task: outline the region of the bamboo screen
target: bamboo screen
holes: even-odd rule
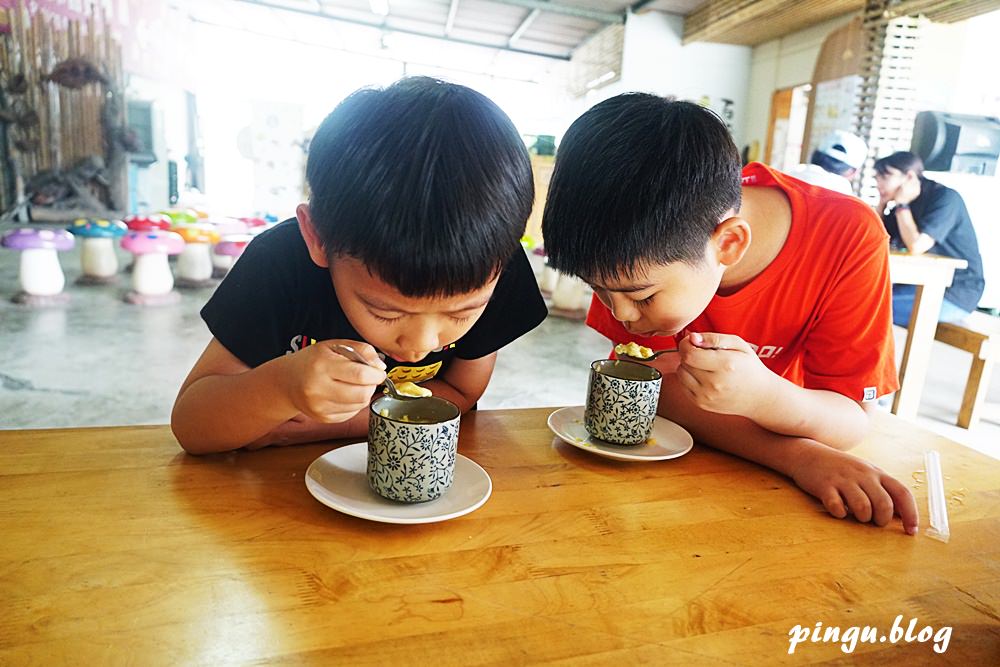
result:
[[[7,123],[7,151],[19,168],[21,179],[26,180],[45,170],[66,169],[88,156],[107,157],[102,111],[105,100],[105,87],[99,83],[89,83],[75,90],[46,79],[55,66],[68,58],[82,57],[95,64],[116,88],[121,91],[122,72],[120,47],[107,28],[108,22],[104,12],[93,9],[84,20],[75,20],[45,12],[30,14],[20,0],[16,6],[8,11],[10,33],[0,35],[0,78],[5,108],[21,121]],[[1,192],[0,211],[10,209],[12,192]]]

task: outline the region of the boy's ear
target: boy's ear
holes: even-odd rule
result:
[[[732,266],[741,260],[751,245],[751,229],[749,223],[741,217],[733,216],[722,221],[716,228],[711,238],[718,261],[725,266]]]
[[[301,234],[307,246],[310,257],[315,264],[323,268],[329,268],[329,260],[318,234],[313,224],[309,207],[307,203],[300,203],[296,209],[296,216]]]

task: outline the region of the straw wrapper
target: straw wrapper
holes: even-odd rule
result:
[[[943,542],[947,543],[950,538],[947,509],[943,484],[943,478],[940,461],[940,457],[937,451],[926,451],[924,456],[925,462],[925,468],[928,484],[928,498],[930,521],[930,528],[925,532],[928,536]]]

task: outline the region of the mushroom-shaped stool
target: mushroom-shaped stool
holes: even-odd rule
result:
[[[70,249],[74,246],[73,236],[64,230],[25,228],[17,228],[4,234],[0,243],[4,247],[21,252],[19,271],[19,278],[22,291],[13,298],[15,302],[33,305],[45,305],[65,302],[69,296],[61,293],[66,281],[57,254]]]
[[[121,241],[122,248],[134,254],[135,258],[132,276],[132,290],[126,294],[125,301],[139,305],[157,305],[176,302],[180,297],[173,289],[174,283],[167,256],[181,253],[184,247],[184,240],[177,233],[162,231],[128,232]]]
[[[214,246],[214,255],[228,258],[233,264],[242,254],[254,237],[248,233],[241,235],[230,235],[225,237],[218,243]]]
[[[148,231],[152,231],[169,230],[173,223],[168,216],[158,213],[142,213],[126,216],[123,220],[129,231],[135,231],[139,232]],[[130,274],[134,268],[134,261],[124,270]]]
[[[241,217],[240,220],[245,223],[250,234],[255,236],[270,228],[270,226],[266,220],[260,217],[254,216],[248,217]]]
[[[184,209],[171,209],[160,211],[160,214],[169,218],[173,226],[175,226],[198,223],[199,219],[198,213],[194,209],[186,208]]]
[[[145,213],[126,216],[123,220],[129,231],[143,231],[168,230],[173,224],[171,220],[168,216],[157,213]]]
[[[127,233],[127,226],[121,222],[103,219],[79,218],[68,228],[69,232],[82,239],[81,260],[82,274],[77,282],[81,284],[106,284],[117,280],[118,263],[114,241]]]
[[[223,241],[232,236],[240,236],[248,234],[248,226],[242,221],[235,218],[212,218],[207,221],[218,234]],[[213,269],[213,277],[220,278],[226,275],[234,262],[236,257],[225,254],[220,254],[213,250],[212,257]]]
[[[172,231],[181,236],[185,243],[184,248],[177,260],[177,270],[178,276],[177,283],[179,287],[202,287],[207,285],[211,279],[213,271],[211,252],[212,245],[220,240],[219,234],[210,226],[201,224],[175,226]]]

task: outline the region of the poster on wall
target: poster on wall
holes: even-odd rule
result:
[[[254,175],[253,206],[257,214],[269,213],[279,215],[294,209],[301,200],[304,176],[303,167],[304,157],[301,142],[304,131],[302,106],[294,104],[265,101],[252,102],[252,120],[250,125],[242,129],[237,138],[239,149],[243,156],[253,161]]]
[[[856,109],[856,100],[860,90],[862,79],[860,75],[849,75],[840,78],[818,82],[815,88],[814,107],[808,151],[804,155],[811,155],[823,138],[834,130],[842,130],[853,131]]]

